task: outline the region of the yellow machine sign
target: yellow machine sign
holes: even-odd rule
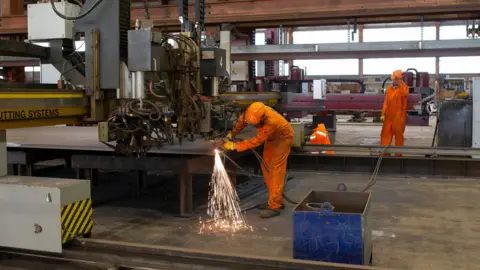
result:
[[[41,108],[9,109],[0,109],[0,121],[19,120],[24,120],[46,118],[52,118],[66,116],[72,116],[84,114],[86,110],[85,108],[69,107],[61,107],[59,108]]]
[[[38,109],[34,110],[30,109],[24,110],[26,109],[20,110],[14,110],[0,111],[0,120],[19,120],[26,119],[45,118],[56,117],[60,116],[60,109],[56,108],[58,109]]]

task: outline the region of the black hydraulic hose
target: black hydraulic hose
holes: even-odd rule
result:
[[[82,18],[86,16],[92,12],[99,4],[103,2],[103,0],[98,0],[85,12],[84,13],[74,17],[70,17],[63,14],[58,11],[55,5],[55,1],[54,0],[50,0],[51,5],[53,10],[56,14],[56,15],[65,20],[77,20]]]
[[[270,173],[267,166],[265,162],[258,152],[253,149],[251,149],[252,152],[260,163],[263,168],[265,168],[265,173],[269,174]],[[298,202],[294,201],[283,192],[282,193],[282,197],[288,202],[292,204],[298,204]],[[229,157],[225,154],[223,154],[224,157],[228,159],[239,169],[245,172],[246,172],[245,169],[244,169],[237,164]],[[257,205],[244,209],[242,209],[242,212],[246,212],[255,209],[257,209],[259,205]],[[285,186],[288,181],[294,177],[290,176],[285,181]],[[244,175],[247,175],[253,181],[253,177],[249,174],[248,173]]]
[[[382,85],[382,89],[385,89],[385,85],[387,81],[392,80],[390,79],[392,78],[388,77],[383,81]]]
[[[412,70],[415,71],[415,76],[419,73],[417,69],[413,68],[409,68],[405,71],[408,72]]]
[[[431,146],[432,147],[436,146],[435,145],[437,135],[439,122],[439,118],[437,117],[436,123],[435,125],[435,129],[433,135]]]

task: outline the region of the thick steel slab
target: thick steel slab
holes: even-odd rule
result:
[[[98,141],[98,132],[96,127],[74,127],[57,126],[53,127],[44,127],[7,130],[7,139],[9,150],[20,149],[51,149],[73,151],[88,151],[109,152],[113,153],[112,149],[106,146]],[[335,137],[332,143],[341,145],[346,143],[358,145],[379,145],[381,126],[363,125],[338,125],[336,133],[332,133]],[[167,145],[160,149],[153,148],[151,153],[158,154],[213,155],[212,144],[200,138],[194,142],[184,141],[182,145]],[[413,127],[407,126],[405,133],[405,146],[429,146],[432,139],[434,127]],[[238,136],[245,139],[255,135],[255,131],[247,132]],[[362,133],[362,137],[357,135]]]
[[[159,157],[140,157],[140,158],[128,156],[110,156],[88,155],[73,155],[71,159],[73,168],[84,169],[100,169],[105,170],[128,171],[136,170],[139,171],[172,171],[179,168],[185,163],[183,159],[178,157],[167,158]]]
[[[96,127],[77,127],[55,126],[53,127],[45,127],[10,130],[7,133],[7,140],[10,144],[9,149],[50,149],[74,151],[87,151],[110,152],[114,153],[112,149],[98,141],[98,132]],[[177,144],[173,145],[166,145],[160,149],[154,148],[150,153],[161,154],[174,154],[197,155],[213,155],[212,147],[211,143],[199,137],[195,142],[183,141],[182,145]]]

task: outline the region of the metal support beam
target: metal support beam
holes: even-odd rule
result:
[[[269,0],[258,0],[254,1],[234,0],[227,1],[215,0],[206,0],[206,24],[235,23],[238,28],[262,28],[277,27],[281,24],[285,27],[307,25],[346,24],[346,18],[357,18],[357,22],[362,24],[371,23],[406,21],[419,21],[419,16],[424,15],[425,21],[434,20],[453,20],[468,16],[475,18],[479,17],[473,13],[480,11],[477,0],[456,1],[452,0],[428,0],[420,1],[416,0],[394,1],[386,1],[380,2],[376,0],[331,1],[303,0],[294,1],[288,0],[276,0],[274,4]],[[155,24],[165,29],[170,28],[174,31],[178,31],[179,24],[175,5],[152,4],[150,11]],[[135,4],[136,9],[132,10],[132,18],[138,18],[143,16],[142,4]]]
[[[6,130],[0,130],[0,177],[2,177],[8,175],[8,170],[7,151],[7,147]]]
[[[457,157],[480,156],[480,149],[472,148],[458,148],[436,147],[420,147],[402,146],[404,147],[390,146],[386,150],[384,146],[374,145],[325,145],[305,144],[303,150],[304,151],[313,152],[322,151],[340,151],[348,153],[358,153],[366,155],[378,155],[383,152],[388,153],[402,153],[406,155],[429,156],[444,156]]]
[[[19,15],[24,15],[24,0],[2,0],[1,3],[1,14],[2,16]]]
[[[347,24],[346,18],[356,18],[358,24],[404,22],[418,21],[420,16],[424,16],[424,21],[468,20],[477,19],[480,8],[477,0],[465,0],[461,1],[453,0],[426,0],[422,1],[416,0],[393,1],[363,0],[339,1],[299,0],[295,1],[287,0],[276,0],[274,4],[269,0],[246,1],[242,0],[205,0],[205,25],[212,25],[235,22],[235,27],[249,29],[276,27],[280,25],[287,27]],[[180,31],[180,24],[178,17],[178,6],[171,1],[167,6],[158,1],[149,3],[150,20],[153,20],[155,26],[165,31]],[[27,16],[11,16],[0,18],[0,34],[27,34]],[[134,3],[132,7],[131,21],[133,26],[136,19],[145,19],[144,3]],[[194,10],[193,5],[189,10],[189,17],[194,18]]]
[[[18,57],[4,56],[0,56],[0,67],[19,67],[34,66],[38,66],[40,65],[40,61],[38,58]]]
[[[39,58],[48,59],[50,55],[50,48],[24,42],[20,42],[12,40],[0,40],[0,56],[27,57],[32,57]]]
[[[429,176],[434,175],[438,176],[467,177],[479,177],[480,173],[478,160],[465,158],[433,158],[411,157],[402,156],[404,157],[384,157],[381,162],[379,173],[382,174],[423,175]],[[372,173],[374,170],[378,161],[378,156],[371,156],[325,155],[317,155],[293,153],[289,158],[288,167],[295,170],[320,171],[333,171],[359,173]]]
[[[388,42],[347,43],[325,44],[307,44],[285,45],[247,46],[232,46],[232,61],[267,60],[276,60],[281,59],[285,60],[298,59],[337,59],[360,58],[381,58],[404,57],[422,57],[445,56],[471,56],[480,55],[480,42],[477,40],[451,40],[429,41],[423,41],[420,49],[420,41]]]
[[[364,26],[362,25],[358,25],[358,41],[359,43],[363,43]],[[361,78],[364,74],[364,63],[363,58],[359,58],[359,63],[358,61],[359,68],[358,66],[359,70],[358,73]]]
[[[435,58],[435,74],[437,78],[439,78],[440,72],[440,58],[441,57],[437,56]],[[436,23],[435,26],[435,30],[436,36],[435,40],[440,40],[440,23]]]

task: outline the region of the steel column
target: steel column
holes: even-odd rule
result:
[[[358,25],[358,41],[359,43],[363,43],[363,34],[364,26],[362,25]],[[358,63],[359,67],[359,71],[358,73],[361,78],[364,74],[364,63],[363,58],[359,58],[359,62]]]
[[[440,71],[439,70],[440,63],[439,56],[436,56],[435,59],[435,70],[436,78],[439,78]],[[440,23],[437,22],[435,25],[436,37],[437,42],[439,39],[440,41]]]

